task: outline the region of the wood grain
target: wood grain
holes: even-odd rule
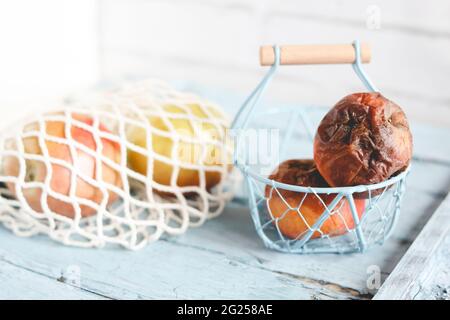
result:
[[[274,44],[293,43],[348,43],[356,39],[372,43],[372,63],[364,66],[373,81],[386,96],[395,101],[407,111],[410,118],[417,121],[450,126],[450,95],[447,86],[450,69],[450,60],[447,53],[450,49],[449,14],[450,4],[444,0],[435,1],[432,6],[423,6],[418,0],[393,2],[384,0],[372,1],[321,1],[299,5],[295,0],[286,1],[283,6],[253,0],[245,3],[233,0],[230,4],[222,0],[206,1],[191,0],[169,3],[165,1],[114,0],[101,2],[102,9],[100,22],[101,38],[100,47],[102,60],[101,67],[102,79],[118,79],[147,76],[207,83],[246,94],[252,90],[265,70],[258,66],[258,47],[264,43]],[[280,69],[268,93],[279,101],[291,103],[311,103],[331,105],[348,93],[365,90],[348,66],[293,66]],[[381,24],[379,29],[371,29],[366,26],[367,8],[375,4],[381,11]],[[165,25],[164,34],[160,30],[159,25]],[[168,23],[175,18],[178,23]],[[208,49],[203,48],[208,42]]]
[[[352,44],[338,44],[334,45],[326,44],[319,44],[315,45],[282,45],[279,47],[280,51],[280,65],[296,65],[319,64],[351,64],[355,62],[356,58],[355,53],[355,49]],[[273,46],[269,45],[260,47],[260,64],[263,66],[269,66],[274,64],[275,60],[275,54]],[[360,57],[362,63],[369,63],[371,58],[370,47],[368,43],[362,43]]]
[[[69,284],[66,284],[60,281],[63,278],[53,278],[44,273],[40,273],[36,268],[18,265],[4,257],[0,256],[0,299],[62,299],[66,300],[71,299],[106,299],[102,296],[91,292],[83,288],[75,287]],[[5,232],[2,229],[0,232]]]
[[[203,227],[190,230],[186,235],[158,242],[138,252],[130,252],[111,247],[100,250],[69,248],[52,242],[44,237],[18,238],[2,228],[0,232],[0,262],[0,273],[7,274],[11,280],[8,292],[0,289],[0,297],[20,297],[41,296],[42,288],[51,288],[69,266],[77,265],[81,272],[81,289],[73,288],[81,297],[88,291],[96,296],[119,299],[187,298],[324,299],[370,299],[374,293],[366,288],[368,266],[379,265],[383,279],[390,273],[427,219],[427,213],[443,198],[423,189],[417,190],[412,182],[407,195],[400,222],[394,236],[382,247],[376,248],[365,255],[314,255],[304,256],[283,254],[267,250],[256,235],[247,208],[230,206],[222,216],[209,222]],[[450,177],[448,170],[430,170],[431,178],[438,180]],[[16,270],[32,270],[25,280],[16,274]],[[58,297],[49,289],[46,298]],[[30,287],[25,296],[23,280]],[[47,284],[41,285],[43,275]]]
[[[415,143],[415,159],[410,176],[399,222],[393,236],[381,247],[377,247],[365,254],[339,255],[288,255],[266,249],[256,234],[247,208],[243,204],[243,194],[239,194],[236,202],[230,204],[221,217],[206,223],[203,227],[190,230],[187,234],[155,243],[138,252],[131,252],[113,247],[97,250],[65,247],[42,236],[30,238],[19,238],[0,227],[0,298],[107,298],[114,299],[197,298],[314,299],[370,299],[377,291],[367,288],[368,267],[379,266],[382,281],[390,274],[445,196],[450,186],[450,164],[447,158],[450,146],[439,142],[450,140],[450,130],[413,123]],[[242,98],[226,92],[184,83],[183,86],[208,96],[233,109]],[[68,287],[64,276],[70,266],[77,266],[80,271],[80,287],[70,286],[71,292],[62,292]],[[439,279],[428,282],[430,288],[435,288],[443,283]]]
[[[443,201],[399,263],[387,279],[374,298],[377,300],[408,300],[415,299],[418,295],[422,294],[422,298],[430,298],[434,293],[430,292],[424,297],[423,292],[426,288],[425,283],[430,281],[430,278],[437,277],[442,271],[446,271],[442,266],[441,262],[448,266],[449,257],[448,252],[444,246],[448,245],[448,239],[450,239],[450,193]],[[447,276],[442,279],[440,284],[443,288],[450,287],[450,277],[447,272]],[[443,295],[438,290],[437,296]]]

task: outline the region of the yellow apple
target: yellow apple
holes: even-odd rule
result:
[[[226,129],[224,116],[219,111],[212,107],[207,107],[208,113],[200,106],[196,104],[191,104],[184,107],[173,105],[166,105],[162,107],[167,118],[150,115],[148,119],[150,126],[158,131],[152,130],[151,135],[151,146],[147,142],[146,128],[135,126],[129,128],[127,135],[130,142],[149,151],[156,153],[169,161],[176,160],[180,161],[180,168],[176,181],[177,186],[200,186],[200,171],[195,168],[188,168],[189,165],[198,165],[206,167],[205,172],[206,188],[210,189],[219,183],[221,179],[221,172],[208,170],[207,166],[221,166],[226,160],[228,166],[231,157],[226,151],[223,131]],[[163,185],[171,186],[171,178],[174,168],[169,162],[153,159],[153,181]],[[128,164],[131,169],[147,177],[150,173],[147,167],[147,156],[136,151],[128,150]],[[212,119],[222,121],[219,127],[207,121]],[[188,119],[190,115],[194,119]],[[219,145],[214,144],[216,141]]]

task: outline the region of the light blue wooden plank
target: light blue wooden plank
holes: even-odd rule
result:
[[[247,209],[228,208],[220,218],[207,222],[203,227],[190,230],[186,235],[156,243],[139,252],[130,252],[110,247],[102,250],[67,248],[41,237],[26,239],[18,238],[1,228],[0,241],[3,245],[0,256],[18,266],[56,279],[70,266],[80,266],[83,288],[109,297],[120,298],[147,298],[204,297],[217,298],[221,297],[236,298],[236,293],[243,298],[268,298],[272,297],[295,298],[327,297],[338,298],[365,298],[370,291],[366,289],[367,267],[371,265],[379,265],[384,278],[393,268],[440,201],[440,193],[422,185],[423,177],[437,182],[436,188],[443,187],[449,176],[447,166],[425,163],[419,163],[414,166],[400,221],[393,238],[382,247],[363,255],[338,256],[334,255],[308,256],[287,255],[267,250],[256,235]],[[294,288],[301,287],[298,293]],[[253,276],[248,279],[248,272]]]
[[[407,186],[408,190],[411,188],[425,192],[434,194],[442,197],[446,195],[448,190],[450,187],[450,165],[446,165],[441,163],[430,162],[426,161],[415,160],[412,164],[412,168],[410,173],[407,178]]]
[[[347,296],[321,287],[321,283],[305,282],[293,276],[253,267],[235,259],[229,259],[226,255],[205,249],[196,249],[162,241],[139,252],[132,252],[114,249],[99,250],[70,248],[55,244],[42,237],[32,239],[16,238],[2,229],[0,233],[0,241],[3,245],[0,255],[10,263],[0,265],[0,274],[7,273],[12,283],[21,282],[21,277],[14,270],[29,269],[36,273],[43,274],[50,278],[56,279],[60,273],[69,266],[78,266],[81,274],[81,285],[84,289],[104,296],[123,299],[182,298],[200,299],[209,298],[226,298],[277,299],[282,298],[309,299],[314,296],[320,298]],[[39,297],[44,290],[47,298],[58,298],[60,293],[52,289],[53,282],[41,283],[38,290],[28,292],[26,297]],[[18,287],[11,292],[11,297],[18,297],[23,293],[24,287]],[[84,296],[79,294],[80,299]]]
[[[58,277],[50,277],[44,274],[37,273],[36,270],[20,267],[9,261],[7,261],[2,257],[0,260],[0,299],[101,299],[105,298],[98,295],[62,282],[58,281]]]
[[[358,254],[345,256],[333,255],[316,255],[302,256],[277,253],[266,249],[255,233],[247,210],[228,209],[222,216],[207,223],[201,228],[192,229],[185,235],[156,243],[138,252],[131,252],[109,247],[101,250],[70,248],[52,242],[44,237],[26,238],[17,238],[4,229],[0,229],[1,256],[20,268],[26,268],[55,279],[71,266],[78,266],[81,273],[81,284],[84,289],[109,297],[130,299],[141,298],[308,298],[314,296],[320,298],[365,298],[369,296],[366,287],[367,267],[374,264],[379,265],[385,275],[392,270],[401,255],[412,240],[404,235],[396,235],[385,246],[363,255]],[[413,234],[419,219],[425,222],[426,218],[421,213],[436,200],[431,194],[410,192],[410,196],[416,201],[405,208],[406,213],[398,225],[402,233]]]
[[[428,125],[414,122],[411,124],[414,142],[414,156],[418,159],[444,163],[442,164],[450,165],[450,128],[438,127],[439,126],[432,127]]]
[[[450,242],[450,193],[442,202],[397,266],[380,289],[374,299],[386,300],[437,299],[444,299],[449,298],[447,288],[450,288],[450,275],[448,271],[450,264],[450,259],[448,245]]]
[[[185,235],[158,242],[138,252],[131,252],[111,247],[101,250],[68,248],[42,237],[36,237],[28,239],[18,238],[0,227],[0,297],[11,297],[23,295],[27,297],[106,297],[131,299],[140,298],[368,298],[372,293],[366,288],[367,267],[378,264],[384,278],[390,273],[443,197],[444,191],[450,184],[450,168],[448,161],[450,144],[442,143],[450,140],[450,130],[413,125],[415,144],[415,157],[423,160],[414,164],[398,227],[392,238],[383,247],[377,248],[364,255],[314,255],[304,256],[283,254],[267,250],[256,235],[247,209],[230,206],[221,217],[206,223],[203,227],[190,230]],[[77,289],[67,293],[60,293],[60,286],[67,286],[56,281],[71,266],[77,266],[81,273],[81,290]],[[201,93],[208,93],[234,113],[244,97],[200,89]],[[12,289],[8,295],[2,292],[3,285]],[[24,277],[28,279],[29,287],[23,282]]]
[[[247,264],[264,268],[293,274],[310,279],[322,280],[342,287],[351,288],[363,294],[368,292],[365,284],[368,277],[367,268],[372,265],[378,265],[383,273],[383,278],[393,269],[416,235],[432,213],[434,207],[443,199],[423,192],[407,192],[402,214],[396,230],[391,238],[381,247],[377,247],[365,254],[339,255],[290,255],[271,251],[263,247],[262,242],[256,235],[247,210],[227,210],[220,218],[208,222],[204,227],[193,230],[190,233],[171,240],[184,245],[217,251],[242,261]]]
[[[450,234],[448,234],[440,246],[434,254],[432,261],[432,272],[430,272],[427,278],[420,284],[418,293],[413,299],[420,300],[450,300]]]

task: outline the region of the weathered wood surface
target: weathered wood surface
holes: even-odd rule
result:
[[[404,256],[383,285],[377,293],[375,299],[450,299],[450,252],[448,246],[450,242],[450,193],[441,204]]]
[[[446,196],[450,186],[450,144],[443,142],[450,141],[450,129],[412,124],[415,141],[415,153],[412,173],[408,176],[408,188],[404,199],[401,216],[393,236],[381,247],[377,247],[364,254],[340,255],[290,255],[267,250],[255,233],[247,207],[242,206],[244,195],[240,193],[219,218],[209,221],[202,227],[189,230],[184,236],[167,238],[137,252],[126,251],[120,248],[88,249],[65,247],[42,236],[30,238],[19,238],[0,226],[0,298],[30,298],[45,299],[52,298],[139,299],[162,298],[183,298],[318,299],[371,299],[377,290],[366,285],[374,269],[381,272],[380,277],[382,282],[390,274],[440,203]],[[194,90],[220,103],[233,115],[242,100],[242,96],[234,96],[219,90],[215,91],[185,84],[181,88]],[[439,278],[429,279],[428,283],[435,288],[447,285]]]
[[[71,248],[55,243],[42,236],[31,238],[17,238],[4,228],[0,228],[0,298],[86,298],[135,299],[158,298],[233,298],[342,299],[370,299],[376,291],[368,289],[366,283],[373,265],[380,269],[382,281],[389,275],[429,218],[445,196],[450,184],[450,166],[445,157],[433,157],[440,154],[445,155],[445,146],[440,146],[441,150],[434,149],[437,145],[419,142],[423,139],[449,141],[450,134],[428,127],[425,135],[416,134],[417,158],[410,176],[401,217],[394,235],[383,247],[374,248],[366,254],[338,255],[288,255],[267,250],[256,235],[247,209],[231,203],[221,217],[206,223],[203,227],[190,230],[183,236],[163,240],[137,252],[110,247],[101,250]],[[70,270],[75,267],[79,272],[79,282],[68,281]]]

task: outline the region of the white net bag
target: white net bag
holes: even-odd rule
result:
[[[184,233],[189,226],[197,226],[221,213],[227,201],[231,199],[239,178],[231,164],[233,145],[227,141],[228,120],[219,107],[194,95],[177,91],[164,83],[156,81],[147,81],[126,86],[116,92],[109,92],[89,101],[70,103],[61,108],[32,116],[2,132],[0,136],[0,222],[19,236],[29,236],[42,233],[65,244],[86,247],[100,247],[108,243],[118,244],[130,249],[138,249],[166,234],[174,235]]]

